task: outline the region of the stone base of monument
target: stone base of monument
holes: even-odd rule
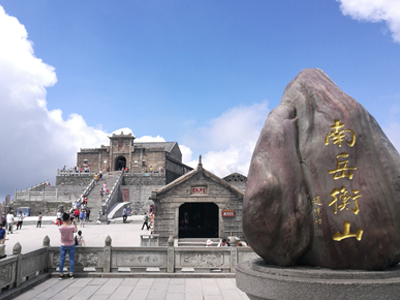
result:
[[[291,267],[283,267],[267,265],[261,258],[256,260],[240,263],[237,267],[236,279],[237,287],[247,294],[251,300],[257,300],[266,299],[273,300],[278,299],[283,300],[287,299],[306,300],[319,299],[317,300],[344,299],[364,300],[375,299],[400,299],[400,267],[393,268],[383,271],[334,270],[314,267],[299,266]]]

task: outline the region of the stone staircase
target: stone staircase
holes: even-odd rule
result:
[[[106,183],[108,188],[111,194],[111,190],[121,173],[122,172],[109,172],[111,173],[107,173],[103,174],[103,178],[100,180],[98,182],[87,196],[88,202],[88,207],[89,207],[91,211],[90,220],[93,221],[97,220],[98,215],[98,211],[102,209],[102,205],[108,197],[108,195],[104,193],[103,200],[104,201],[100,201],[100,189],[103,188],[103,184]]]

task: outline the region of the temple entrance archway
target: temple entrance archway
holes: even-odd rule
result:
[[[179,208],[179,227],[178,238],[218,238],[219,236],[218,231],[219,233],[219,210],[218,206],[214,203],[208,203],[205,202],[201,203],[186,203],[182,204]]]
[[[126,158],[123,156],[118,156],[115,160],[115,166],[114,170],[117,171],[122,169],[123,167],[125,170],[126,166]]]

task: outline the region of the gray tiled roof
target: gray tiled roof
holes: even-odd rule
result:
[[[162,148],[167,152],[171,152],[174,147],[177,143],[178,142],[156,142],[140,143],[136,143],[135,141],[134,145],[135,147],[148,149],[157,148]]]

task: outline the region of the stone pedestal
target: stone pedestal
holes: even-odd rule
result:
[[[273,300],[277,299],[284,300],[288,299],[303,300],[322,299],[326,300],[335,299],[369,300],[378,299],[399,299],[400,295],[400,266],[382,271],[335,270],[302,266],[287,268],[276,266],[266,265],[262,259],[255,260],[241,263],[237,267],[236,280],[238,288],[245,292],[251,300],[257,300],[266,299]]]

